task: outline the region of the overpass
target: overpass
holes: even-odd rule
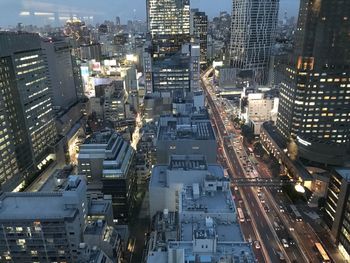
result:
[[[297,181],[293,179],[289,179],[269,178],[262,178],[258,177],[250,178],[243,177],[241,178],[231,178],[231,184],[241,187],[247,186],[266,187],[280,187],[284,185],[296,184],[298,182]]]

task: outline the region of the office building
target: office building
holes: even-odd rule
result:
[[[135,185],[134,180],[135,180],[134,175],[131,170],[131,164],[133,159],[134,151],[128,142],[123,139],[120,135],[112,131],[102,131],[92,135],[80,146],[78,158],[78,170],[79,174],[86,175],[88,183],[88,190],[91,192],[101,192],[106,195],[111,195],[112,197],[113,212],[115,220],[120,223],[127,221],[129,206],[129,202]]]
[[[279,4],[279,0],[232,0],[233,6],[231,24],[231,36],[230,59],[231,66],[243,70],[250,70],[253,72],[255,81],[259,84],[266,84],[268,79],[269,64],[272,46],[274,42],[278,14]]]
[[[86,197],[86,183],[82,176],[69,176],[67,183],[62,190],[55,192],[38,192],[28,193],[24,192],[16,193],[3,193],[0,197],[1,202],[0,213],[1,230],[0,239],[0,262],[100,262],[91,260],[99,258],[105,258],[106,262],[112,262],[116,257],[118,249],[118,236],[115,230],[103,220],[93,220],[89,219],[88,214],[97,216],[96,210],[102,206],[106,212],[110,202],[103,201],[98,204],[91,205],[92,201]],[[95,249],[91,248],[95,245]]]
[[[176,53],[180,50],[183,43],[189,42],[190,30],[190,0],[146,0],[147,16],[148,32],[150,33],[152,40],[153,57],[157,58],[171,55]]]
[[[199,44],[190,44],[190,13],[189,0],[146,0],[148,29],[150,39],[145,44],[143,57],[145,73],[145,83],[146,93],[154,93],[159,97],[173,97],[173,92],[180,90],[185,94],[199,89],[200,49]]]
[[[0,41],[1,77],[0,82],[3,90],[2,97],[3,104],[6,109],[7,121],[5,130],[5,134],[8,130],[12,135],[12,139],[11,146],[15,153],[19,169],[25,175],[40,167],[47,162],[52,151],[51,145],[55,144],[56,138],[56,131],[53,117],[52,108],[51,87],[49,79],[47,62],[43,53],[41,46],[41,40],[38,34],[16,32],[0,32]],[[17,185],[22,178],[18,178]]]
[[[206,12],[201,12],[197,9],[191,9],[190,20],[190,33],[191,35],[200,46],[200,63],[202,64],[206,64],[207,62],[207,44],[208,30],[208,16],[204,13]]]
[[[237,212],[230,189],[230,183],[228,178],[224,177],[224,172],[222,166],[215,164],[207,164],[203,155],[173,155],[168,165],[156,165],[153,169],[150,184],[150,213],[153,218],[154,225],[147,248],[147,262],[152,263],[156,262],[167,263],[204,262],[219,262],[224,259],[228,262],[253,262],[254,258],[250,244],[245,242],[237,219]]]
[[[175,154],[177,155],[181,154],[182,155],[186,154],[190,155],[197,154],[204,154],[208,163],[216,163],[217,148],[216,139],[211,123],[207,118],[198,118],[194,115],[192,116],[161,116],[158,123],[157,140],[156,144],[157,150],[157,164],[167,164],[171,155]]]
[[[55,111],[64,110],[68,109],[77,102],[77,94],[73,72],[72,57],[70,52],[70,48],[69,44],[62,39],[53,39],[45,39],[41,42],[44,54],[47,60],[48,65],[49,77],[51,85],[52,91],[52,104]]]
[[[101,49],[101,45],[98,43],[90,43],[88,44],[82,44],[79,48],[79,58],[83,60],[91,60],[93,59],[97,61],[101,61],[102,53]]]
[[[193,44],[184,44],[180,52],[172,56],[161,60],[152,60],[152,92],[154,93],[158,93],[162,96],[171,97],[176,91],[181,91],[184,96],[192,91],[199,90],[200,65],[199,61],[200,53],[199,45]]]
[[[276,114],[273,113],[275,108],[277,112],[278,104],[278,99],[270,98],[266,94],[262,93],[250,93],[246,98],[247,100],[247,104],[244,108],[244,112],[241,113],[241,116],[252,129],[252,130],[255,135],[259,135],[261,126],[265,122],[272,121],[276,121]]]
[[[298,152],[300,157],[317,163],[341,166],[349,161],[349,152],[350,140],[349,136],[350,120],[350,53],[349,49],[350,41],[348,34],[350,28],[349,13],[350,1],[335,1],[326,0],[321,2],[313,0],[303,0],[301,2],[295,39],[296,45],[293,53],[282,68],[284,76],[281,84],[280,99],[277,122],[277,129],[286,141],[293,139],[298,143]]]
[[[327,194],[325,209],[325,213],[324,218],[334,237],[338,238],[339,234],[343,215],[346,209],[346,203],[349,197],[350,191],[350,169],[342,168],[338,168],[331,171]]]
[[[326,201],[324,219],[326,223],[330,229],[333,237],[335,239],[339,249],[342,254],[348,262],[350,259],[350,216],[349,212],[350,206],[350,168],[338,168],[331,171],[330,179],[329,184]]]

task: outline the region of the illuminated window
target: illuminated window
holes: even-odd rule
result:
[[[20,246],[24,246],[26,244],[26,240],[24,239],[17,239],[16,242],[16,244]]]

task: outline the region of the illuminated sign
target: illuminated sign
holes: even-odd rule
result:
[[[305,146],[310,146],[311,144],[311,143],[307,141],[302,139],[298,136],[297,137],[298,142],[304,145]]]

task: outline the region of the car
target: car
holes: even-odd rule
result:
[[[282,213],[286,212],[285,211],[284,207],[281,205],[279,207],[279,211]]]
[[[265,201],[261,196],[260,201],[263,205],[265,202]]]
[[[289,244],[286,239],[282,239],[281,242],[282,240],[283,247],[288,248],[289,246]]]
[[[264,209],[266,213],[269,213],[270,212],[270,208],[265,204],[264,205]]]
[[[254,240],[254,245],[256,249],[260,249],[261,247],[260,243],[257,239],[255,242]]]
[[[262,197],[262,193],[260,192],[258,192],[257,195],[258,197]]]
[[[280,230],[280,226],[275,220],[274,223],[274,227],[276,231],[279,231]]]
[[[295,245],[295,242],[293,238],[289,237],[288,240],[289,245],[291,245],[291,246]]]
[[[278,251],[277,250],[277,255],[278,255],[281,262],[284,262],[285,260],[285,258],[282,252]]]
[[[294,231],[294,229],[295,228],[291,227],[290,226],[289,231]]]
[[[234,186],[234,190],[237,191],[238,191],[238,187],[236,186]]]
[[[284,191],[281,189],[277,189],[278,194],[279,193],[282,193]]]

